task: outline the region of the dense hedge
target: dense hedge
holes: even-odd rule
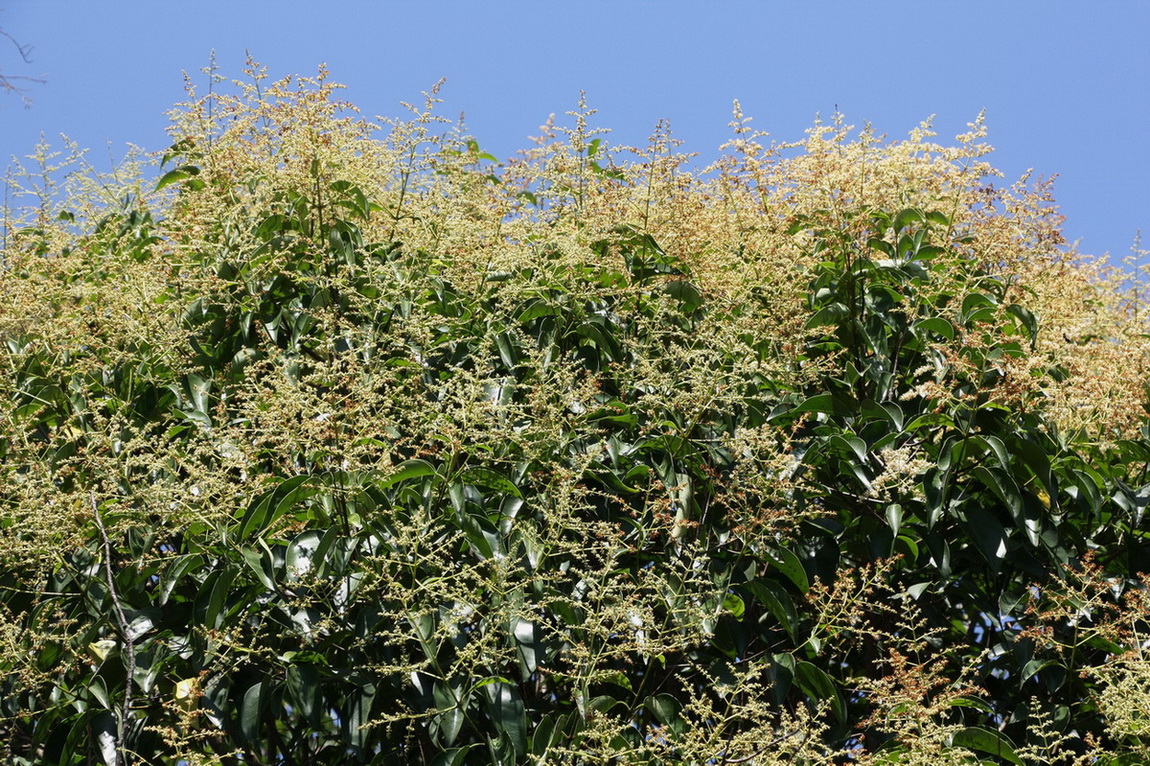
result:
[[[931,144],[927,127],[893,144],[838,124],[816,126],[802,144],[764,146],[739,113],[720,161],[694,174],[662,125],[645,148],[609,147],[583,106],[515,159],[499,164],[460,128],[434,118],[435,94],[382,138],[336,100],[327,79],[267,83],[257,69],[233,96],[194,97],[177,111],[158,181],[135,169],[102,179],[71,175],[63,191],[13,178],[34,204],[8,213],[2,264],[0,482],[0,737],[9,763],[1029,763],[1138,763],[1150,757],[1145,715],[1150,673],[1142,648],[1150,599],[1146,535],[1145,316],[1129,282],[1065,248],[1045,186],[995,187],[978,124],[952,148]]]

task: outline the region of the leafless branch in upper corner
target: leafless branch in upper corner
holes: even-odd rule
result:
[[[26,108],[31,105],[31,101],[27,94],[27,87],[32,84],[43,84],[45,80],[34,77],[19,75],[11,75],[0,71],[0,91],[19,94]],[[30,55],[32,50],[32,46],[20,43],[16,38],[5,30],[0,27],[0,37],[7,38],[17,50],[23,63],[27,64],[31,63]]]

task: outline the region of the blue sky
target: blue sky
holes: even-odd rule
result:
[[[573,109],[581,89],[616,143],[642,144],[659,118],[667,118],[686,149],[710,160],[727,137],[732,99],[738,98],[756,126],[779,140],[798,140],[819,112],[826,118],[838,107],[852,125],[868,122],[894,139],[933,114],[940,140],[950,140],[985,107],[995,163],[1012,180],[1028,169],[1058,177],[1054,190],[1067,220],[1064,232],[1086,252],[1126,255],[1137,230],[1150,231],[1150,2],[1027,0],[734,2],[730,0],[554,3],[516,1],[425,2],[163,1],[0,0],[0,26],[34,48],[32,65],[23,65],[11,47],[0,47],[0,65],[7,74],[43,75],[48,81],[31,89],[32,107],[24,110],[18,98],[0,96],[0,160],[30,152],[42,132],[52,142],[63,132],[90,149],[98,166],[122,155],[128,142],[153,150],[166,147],[164,111],[183,96],[181,70],[199,75],[214,48],[223,74],[239,76],[247,49],[275,76],[311,72],[326,61],[335,80],[349,85],[345,95],[368,115],[398,115],[400,101],[413,101],[442,76],[445,115],[466,114],[468,126],[485,150],[505,158],[524,146],[548,115]]]

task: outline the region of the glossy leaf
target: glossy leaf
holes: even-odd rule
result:
[[[950,742],[955,746],[987,754],[1019,766],[1024,766],[1024,762],[1018,756],[1009,740],[1000,733],[990,729],[979,727],[968,727],[954,734]]]

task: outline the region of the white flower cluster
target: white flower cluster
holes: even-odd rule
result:
[[[886,447],[877,454],[884,466],[883,471],[873,479],[868,494],[869,498],[885,502],[896,502],[901,500],[912,499],[920,501],[925,499],[918,477],[932,465],[930,461],[920,456],[913,446],[908,445],[898,448]]]

